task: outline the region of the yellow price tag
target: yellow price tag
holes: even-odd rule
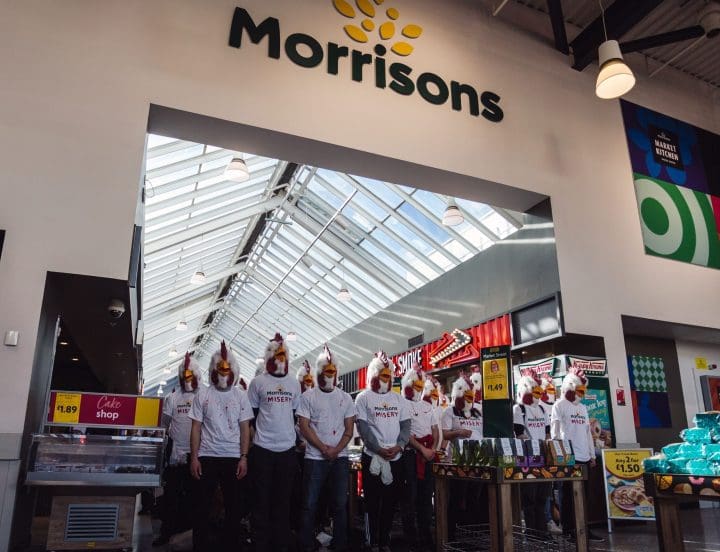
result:
[[[605,467],[611,474],[621,479],[636,479],[642,476],[644,471],[642,460],[651,456],[650,450],[604,450]]]
[[[56,423],[67,423],[74,424],[78,423],[80,410],[81,394],[77,393],[56,393],[55,403],[52,421]]]
[[[508,371],[506,358],[500,358],[496,359],[483,361],[483,400],[507,399],[511,396],[508,384]]]

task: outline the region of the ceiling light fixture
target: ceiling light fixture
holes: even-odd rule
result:
[[[162,396],[163,395],[163,391],[162,388],[158,388],[157,393],[158,396]]]
[[[186,331],[188,330],[188,326],[187,322],[183,319],[182,319],[177,323],[176,327],[176,331]]]
[[[69,343],[68,342],[63,340],[63,341],[58,342],[60,343],[58,344],[62,346],[67,346]]]
[[[286,336],[286,340],[289,342],[293,342],[297,341],[297,336],[296,332],[292,331],[289,331]]]
[[[175,346],[173,346],[169,351],[168,355],[170,359],[171,358],[175,358],[178,354],[177,350]]]
[[[205,274],[202,270],[198,270],[192,275],[190,279],[190,283],[196,285],[200,285],[204,283],[206,279],[206,275]]]
[[[341,286],[338,292],[336,297],[338,301],[343,303],[350,302],[352,298],[352,295],[348,288],[346,287],[344,277],[344,268],[343,266],[342,277],[342,281]]]
[[[596,95],[602,99],[613,99],[621,97],[632,89],[635,84],[636,80],[632,71],[624,62],[618,41],[608,39],[604,16],[604,9],[601,0],[599,0],[605,40],[599,47],[598,52],[599,67],[600,68],[596,82]]]
[[[456,202],[455,198],[448,198],[447,202],[447,206],[443,215],[442,220],[442,224],[445,226],[455,226],[464,223],[464,217]]]
[[[166,366],[163,370],[162,374],[163,373],[165,375],[169,375],[171,372],[170,368]]]
[[[79,358],[77,357],[73,357],[70,359],[74,362],[78,362],[79,360]]]
[[[224,171],[224,177],[228,180],[236,182],[242,182],[247,181],[250,177],[249,170],[245,161],[240,157],[234,157]]]

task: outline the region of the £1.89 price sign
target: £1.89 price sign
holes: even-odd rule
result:
[[[52,421],[56,423],[65,423],[74,424],[78,423],[79,418],[81,398],[83,396],[79,393],[59,393],[56,394],[54,408],[52,415]]]

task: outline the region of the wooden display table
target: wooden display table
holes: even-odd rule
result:
[[[575,527],[577,538],[577,551],[584,552],[588,550],[587,541],[583,483],[587,478],[587,468],[581,465],[562,467],[525,468],[475,467],[456,466],[452,464],[434,463],[433,468],[435,480],[436,530],[436,550],[440,552],[447,541],[448,480],[452,479],[488,485],[490,538],[492,551],[510,552],[514,551],[513,538],[513,522],[511,492],[511,485],[520,484],[531,484],[572,481],[574,509],[575,513]]]
[[[666,474],[644,473],[645,493],[654,498],[654,504],[656,520],[656,527],[660,550],[670,552],[681,552],[685,550],[683,536],[679,516],[679,503],[684,502],[694,502],[700,500],[720,501],[720,477],[710,476],[693,476],[681,474]]]

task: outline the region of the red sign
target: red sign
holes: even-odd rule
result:
[[[405,352],[394,355],[391,358],[396,365],[395,376],[402,376],[407,368],[411,366],[413,362],[417,362],[426,373],[475,361],[479,361],[481,348],[500,346],[511,344],[510,330],[510,315],[507,314],[482,323],[465,330],[456,329],[449,333],[445,333],[441,338],[432,342]],[[366,366],[358,370],[358,390],[366,387]]]
[[[75,425],[100,425],[119,426],[156,427],[160,425],[162,399],[129,395],[117,395],[52,391],[47,419],[48,423]]]

